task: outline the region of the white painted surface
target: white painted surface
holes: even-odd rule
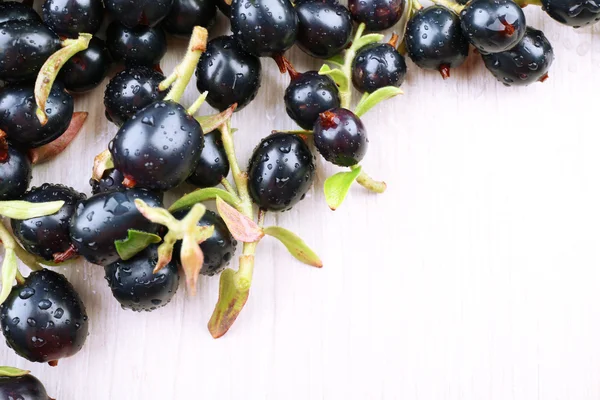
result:
[[[297,232],[318,251],[326,265],[320,271],[301,265],[288,256],[284,248],[271,239],[260,243],[250,301],[231,331],[221,340],[213,340],[205,328],[217,298],[218,279],[202,279],[198,296],[187,297],[182,286],[173,303],[151,314],[136,314],[121,310],[104,281],[102,267],[82,264],[62,269],[84,298],[91,320],[91,333],[83,352],[54,368],[25,362],[4,346],[0,346],[0,363],[31,369],[46,385],[50,395],[60,400],[258,399],[593,400],[600,398],[600,251],[600,136],[597,129],[600,56],[599,28],[572,29],[556,24],[535,7],[527,8],[528,24],[544,30],[555,47],[556,59],[547,82],[524,88],[505,88],[493,79],[475,54],[445,82],[436,73],[419,71],[411,62],[404,97],[393,100],[364,117],[372,144],[364,165],[369,174],[387,180],[389,191],[377,197],[355,187],[343,207],[334,213],[327,210],[322,193],[323,180],[335,170],[320,160],[318,179],[308,198],[289,213],[268,216],[268,223],[278,223]],[[91,112],[85,130],[69,150],[52,163],[34,169],[35,183],[60,182],[89,193],[88,182],[93,155],[103,150],[117,129],[104,119],[101,88],[77,100],[77,109]],[[273,129],[294,129],[281,100],[288,78],[277,74],[273,62],[264,59],[265,79],[258,99],[235,118],[237,147],[244,164],[255,144]],[[174,42],[162,68],[169,71],[183,51],[185,44]],[[318,67],[295,49],[289,54],[300,70]],[[190,104],[197,92],[192,84],[185,101]]]

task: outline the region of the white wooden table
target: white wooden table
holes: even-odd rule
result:
[[[554,46],[556,58],[548,82],[524,88],[505,88],[488,73],[476,53],[445,82],[437,73],[420,71],[410,62],[404,95],[365,115],[371,147],[363,165],[372,176],[387,180],[389,191],[378,197],[356,187],[339,211],[329,212],[322,193],[323,180],[336,169],[320,161],[315,188],[292,212],[268,216],[268,221],[294,230],[318,251],[325,264],[322,270],[308,268],[293,260],[279,243],[269,239],[260,243],[250,300],[232,330],[223,338],[215,341],[205,328],[218,295],[218,278],[202,279],[197,297],[188,297],[182,284],[172,304],[153,313],[138,314],[121,310],[105,283],[103,268],[83,263],[60,269],[81,293],[91,319],[90,335],[84,349],[75,357],[61,361],[57,368],[25,362],[4,346],[0,346],[0,363],[29,369],[44,382],[50,395],[60,400],[266,399],[597,400],[600,396],[600,152],[598,89],[600,85],[600,27],[575,30],[559,25],[533,6],[526,9],[529,24],[544,31]],[[76,108],[91,112],[84,131],[57,160],[34,170],[34,183],[51,182],[67,184],[88,193],[92,158],[105,148],[117,129],[103,118],[102,88],[77,99]],[[235,118],[237,148],[244,163],[256,143],[273,129],[294,129],[281,99],[289,78],[278,74],[272,61],[264,59],[265,77],[258,99]],[[183,53],[186,44],[174,41],[162,67],[168,72]],[[296,49],[288,53],[299,70],[319,67]],[[190,104],[197,94],[193,83],[184,100]]]

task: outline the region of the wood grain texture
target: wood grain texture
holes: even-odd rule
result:
[[[388,193],[376,197],[356,187],[339,211],[329,212],[322,193],[323,180],[336,169],[320,160],[316,186],[292,212],[269,215],[267,221],[295,231],[314,247],[325,263],[322,271],[298,264],[277,241],[267,238],[259,245],[255,276],[248,304],[232,330],[221,340],[213,340],[205,328],[218,294],[218,279],[202,278],[197,297],[186,296],[183,284],[171,305],[147,315],[121,310],[105,284],[103,268],[83,263],[57,270],[66,275],[82,295],[91,318],[90,335],[83,352],[54,368],[25,362],[5,346],[0,346],[0,363],[29,369],[45,383],[50,395],[60,400],[258,399],[593,400],[600,398],[600,246],[600,137],[596,125],[600,61],[600,26],[575,30],[558,25],[534,7],[526,7],[527,23],[546,32],[554,47],[556,59],[547,82],[524,88],[504,88],[487,72],[476,53],[445,82],[435,73],[418,70],[410,61],[405,96],[392,100],[364,117],[370,136],[370,149],[363,166],[373,176],[388,181]],[[85,129],[68,150],[51,163],[35,168],[33,181],[65,183],[87,193],[93,157],[105,148],[117,129],[104,119],[101,88],[77,99],[76,109],[91,112]],[[235,116],[236,145],[244,165],[256,143],[274,129],[294,129],[281,100],[289,78],[278,74],[274,62],[264,58],[265,78],[255,103]],[[170,51],[161,66],[168,72],[184,52],[185,43],[170,41]],[[319,67],[295,48],[289,54],[299,70]],[[191,84],[184,101],[189,105],[198,93]]]

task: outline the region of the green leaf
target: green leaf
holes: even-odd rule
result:
[[[392,86],[388,86],[379,89],[374,92],[370,94],[365,94],[361,99],[359,103],[355,109],[355,114],[360,117],[367,113],[368,111],[379,103],[385,100],[389,99],[398,95],[403,94],[403,92],[400,88]]]
[[[2,266],[1,276],[1,280],[2,286],[0,292],[0,304],[3,304],[11,293],[12,287],[17,275],[18,268],[18,264],[16,255],[13,249],[7,247],[5,250],[4,260]]]
[[[222,189],[216,188],[206,188],[204,189],[199,189],[186,195],[185,195],[175,202],[169,209],[170,213],[183,208],[187,208],[192,206],[195,204],[208,200],[213,200],[219,197],[228,203],[233,206],[237,206],[239,201],[230,193]]]
[[[215,339],[223,336],[228,331],[235,321],[243,308],[249,296],[249,286],[244,286],[236,285],[236,272],[231,269],[226,269],[220,276],[219,298],[210,320],[208,324],[208,328],[211,334]]]
[[[324,188],[325,195],[327,204],[332,210],[336,210],[343,202],[352,184],[360,174],[362,170],[360,166],[348,172],[340,172],[330,177],[325,181]]]
[[[5,366],[0,366],[0,377],[18,377],[27,375],[31,372],[30,371],[18,369],[18,368],[11,367]]]
[[[373,34],[368,34],[361,37],[353,43],[352,48],[357,51],[366,45],[373,43],[379,42],[385,37],[383,36],[385,35],[372,33]]]
[[[339,91],[344,91],[348,90],[349,86],[348,77],[339,69],[331,69],[328,65],[324,64],[321,68],[318,73],[321,75],[325,75],[330,76],[339,87]]]
[[[53,214],[59,211],[65,203],[64,201],[58,201],[42,203],[33,203],[22,201],[0,201],[0,215],[8,217],[12,219],[17,219],[22,220],[34,218]]]
[[[332,64],[340,68],[342,68],[345,62],[344,56],[342,54],[338,54],[324,61],[331,64]]]
[[[264,229],[264,233],[277,239],[282,243],[295,258],[305,264],[320,268],[324,265],[316,253],[311,249],[308,246],[301,238],[294,233],[284,228],[276,226],[272,226]]]
[[[94,161],[92,173],[92,178],[96,181],[100,181],[105,171],[112,169],[114,169],[114,162],[111,154],[109,150],[106,150],[95,156]]]
[[[127,238],[123,240],[118,240],[114,241],[117,252],[122,260],[128,260],[132,258],[151,244],[161,243],[161,237],[157,235],[133,229],[129,229]]]

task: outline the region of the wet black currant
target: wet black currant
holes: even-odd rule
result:
[[[168,14],[174,1],[172,0],[104,0],[105,6],[111,15],[118,21],[130,28],[133,28],[140,25],[154,26],[161,22]]]
[[[117,190],[122,190],[126,188],[122,183],[125,177],[116,169],[107,169],[104,173],[101,179],[97,181],[91,178],[89,183],[92,188],[92,192],[94,195],[100,193],[105,193]]]
[[[73,37],[77,37],[79,33],[86,33],[95,34],[101,27],[104,16],[104,8],[102,0],[45,0],[42,5],[42,16],[45,24],[50,27],[53,31],[62,36]]]
[[[16,377],[0,377],[0,399],[39,400],[51,400],[48,395],[44,386],[38,379],[28,373],[27,375]]]
[[[328,161],[338,166],[349,167],[358,164],[365,156],[368,146],[368,139],[366,130],[360,118],[350,111],[343,108],[339,108],[327,111],[321,114],[314,127],[314,137],[315,145],[320,154]]]
[[[256,96],[261,85],[262,69],[260,59],[245,52],[232,36],[222,36],[208,41],[207,50],[201,56],[196,72],[197,82],[197,87],[200,92],[208,91],[207,102],[213,107],[221,111],[225,110],[235,103],[238,105],[236,110],[240,110],[250,103]]]
[[[115,62],[124,64],[127,66],[143,66],[152,67],[158,65],[165,54],[167,50],[167,45],[166,36],[160,27],[151,27],[141,26],[130,28],[122,24],[117,21],[113,21],[107,29],[106,36],[106,44]]]
[[[53,271],[45,269],[40,271],[34,271],[26,278],[24,283],[14,286],[7,300],[0,308],[0,324],[7,343],[18,355],[32,362],[48,362],[53,364],[60,359],[72,356],[82,349],[88,335],[88,318],[85,307],[78,294],[64,276]]]
[[[486,55],[482,55],[483,59],[488,70],[495,76],[497,80],[507,86],[523,86],[540,81],[542,82],[548,78],[548,71],[554,59],[554,53],[551,45],[545,36],[542,32],[531,27],[527,27],[526,33],[522,40],[513,48],[504,52]]]
[[[406,46],[409,57],[421,68],[439,71],[445,79],[450,75],[450,68],[455,68],[461,65],[467,58],[469,49],[469,43],[462,31],[459,17],[452,11],[442,6],[433,6],[419,10],[408,23],[406,31]]]
[[[297,41],[298,47],[311,56],[318,58],[326,59],[338,54],[346,48],[350,43],[353,29],[351,16],[349,10],[344,6],[336,3],[323,1],[310,1],[295,5],[299,20]]]
[[[68,60],[59,73],[58,78],[64,85],[67,91],[75,93],[81,93],[89,91],[100,85],[108,73],[112,62],[112,59],[107,49],[104,41],[96,37],[93,37],[87,49],[77,54]]]
[[[365,23],[367,31],[380,31],[393,27],[400,19],[404,11],[406,4],[405,0],[349,0],[348,5],[353,19],[360,23]]]
[[[403,56],[397,50],[394,46],[387,43],[372,43],[361,48],[357,53],[352,64],[352,81],[355,88],[362,93],[371,93],[381,88],[389,86],[400,87],[405,78],[407,70],[406,64]]]
[[[123,124],[140,110],[153,103],[162,99],[166,96],[167,92],[158,90],[159,84],[166,78],[162,74],[150,68],[137,66],[128,68],[114,76],[110,81],[106,88],[104,98],[105,114],[108,119],[120,127]]]
[[[197,167],[204,144],[204,135],[200,125],[193,116],[189,115],[184,107],[174,101],[161,101],[148,106],[136,114],[132,118],[125,122],[109,145],[109,149],[116,169],[120,170],[129,182],[129,186],[133,186],[162,191],[166,191],[183,183]]]
[[[217,8],[214,0],[174,0],[171,10],[162,23],[163,28],[169,33],[176,36],[185,37],[189,38],[195,26],[201,26],[208,29],[212,26],[216,18]]]
[[[233,0],[231,7],[231,30],[234,36],[246,51],[258,57],[275,56],[281,55],[287,50],[293,46],[296,40],[298,29],[298,18],[292,3],[288,0]]]
[[[298,136],[290,133],[283,133],[279,132],[264,138],[255,149],[250,160],[248,171],[249,177],[249,191],[253,200],[261,209],[269,211],[282,211],[290,209],[302,199],[310,188],[314,179],[315,170],[314,157],[304,140]]]
[[[123,240],[127,238],[129,229],[137,230],[155,234],[159,231],[159,227],[145,218],[137,209],[134,203],[135,199],[140,199],[153,207],[163,207],[160,195],[141,189],[129,189],[97,194],[78,204],[77,209],[70,222],[70,238],[77,250],[78,254],[84,257],[91,263],[105,266],[116,262],[119,258],[114,242],[118,240]]]
[[[577,28],[598,22],[600,19],[600,3],[594,0],[542,0],[542,8],[548,13],[550,17],[563,24]]]
[[[175,262],[171,261],[157,273],[153,273],[158,260],[157,245],[151,245],[127,261],[119,260],[105,267],[105,277],[115,299],[121,304],[122,308],[134,311],[153,311],[168,304],[176,293],[179,285],[179,277],[178,268]]]
[[[201,154],[199,163],[187,180],[190,183],[200,188],[204,188],[216,186],[229,175],[230,165],[221,139],[221,135],[220,131],[216,130],[209,133],[204,136],[204,147]]]
[[[6,153],[0,155],[0,201],[20,199],[23,194],[27,191],[32,178],[32,165],[27,155],[9,143],[7,143]]]
[[[464,34],[473,45],[483,54],[501,52],[509,49],[515,46],[525,35],[526,25],[525,17],[521,7],[511,0],[471,0],[463,10],[460,15],[462,29]]]
[[[41,18],[34,9],[26,5],[16,1],[5,1],[0,3],[0,24],[5,23],[3,22],[18,20],[25,21],[27,20],[37,22],[41,22]]]

